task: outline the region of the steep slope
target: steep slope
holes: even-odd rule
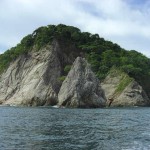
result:
[[[104,92],[101,88],[100,86],[100,82],[93,72],[92,73],[91,68],[90,66],[85,59],[82,58],[78,56],[74,63],[64,82],[62,84],[61,88],[59,92],[58,97],[59,102],[57,103],[61,106],[72,107],[83,107],[87,108],[92,107],[104,107],[106,102],[106,100]]]
[[[107,104],[108,106],[110,102],[111,101],[112,101],[111,106],[148,106],[150,103],[150,101],[147,95],[141,86],[132,78],[131,78],[125,73],[115,68],[113,68],[105,79],[102,83],[101,85],[105,92],[107,99],[108,99]],[[109,100],[110,98],[110,101]]]
[[[74,52],[72,52],[73,47],[65,47],[67,49],[67,53],[64,52],[64,47],[59,44],[56,40],[54,41],[53,41],[51,45],[48,45],[40,50],[41,51],[32,51],[27,54],[22,55],[18,57],[15,61],[11,63],[7,70],[2,74],[1,73],[0,84],[0,101],[2,104],[17,105],[26,105],[30,106],[45,105],[53,105],[57,103],[57,95],[59,91],[61,85],[61,81],[59,79],[63,74],[63,69],[66,64],[72,64],[75,59],[78,55]]]
[[[4,54],[0,54],[0,103],[4,104],[19,105],[53,105],[57,103],[58,94],[60,87],[68,72],[70,67],[78,55],[85,58],[91,65],[92,70],[95,74],[98,79],[102,81],[106,76],[112,67],[115,66],[119,69],[126,73],[126,79],[132,83],[130,87],[131,91],[136,87],[134,91],[137,89],[141,89],[139,93],[143,90],[142,94],[145,91],[150,99],[150,59],[134,50],[128,51],[122,48],[118,45],[109,41],[107,41],[102,38],[97,34],[93,34],[86,32],[81,32],[78,28],[61,24],[57,25],[50,25],[36,29],[33,33],[28,35],[22,39],[20,43],[8,50]],[[109,89],[115,92],[112,95],[116,94],[120,96],[127,86],[125,83],[124,89],[115,87],[117,85],[122,85],[122,72],[120,75],[115,77],[111,79],[106,82],[104,88],[106,91],[106,96]],[[116,84],[112,84],[106,83],[110,81],[118,82]],[[150,105],[144,101],[144,103],[139,105]],[[142,96],[143,99],[147,99],[146,96]],[[134,82],[131,82],[130,79],[133,79]],[[135,105],[133,102],[131,105]],[[117,81],[115,81],[117,77]]]

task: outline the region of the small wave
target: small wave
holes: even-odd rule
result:
[[[59,108],[59,106],[57,105],[55,105],[51,107],[55,108]]]

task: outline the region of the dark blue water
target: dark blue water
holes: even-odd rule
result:
[[[39,108],[0,107],[0,150],[6,149],[13,150],[46,150],[44,149],[51,150],[150,150],[150,108],[131,108],[109,109],[59,109],[45,108],[37,107]]]

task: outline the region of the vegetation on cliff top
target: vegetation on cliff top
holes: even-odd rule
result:
[[[140,83],[148,87],[149,87],[150,79],[150,59],[135,50],[127,51],[120,47],[120,46],[109,41],[103,40],[105,39],[98,36],[100,35],[96,34],[92,34],[87,32],[81,32],[78,28],[61,24],[60,24],[56,26],[54,25],[50,25],[36,29],[33,33],[28,35],[22,39],[20,43],[15,47],[12,48],[8,50],[3,54],[0,55],[0,72],[3,72],[4,69],[6,69],[10,62],[14,60],[19,56],[23,54],[25,54],[34,49],[35,50],[39,50],[43,47],[50,43],[55,39],[62,42],[67,43],[74,44],[80,51],[84,53],[87,59],[91,64],[93,70],[100,79],[106,78],[105,77],[112,66],[116,66],[116,67],[121,69],[125,72],[130,76],[134,78]]]
[[[128,74],[123,72],[123,71],[115,67],[112,67],[110,71],[109,72],[110,79],[111,78],[115,77],[120,78],[120,81],[116,88],[115,92],[114,93],[114,97],[121,94],[123,91],[134,79],[128,76]]]

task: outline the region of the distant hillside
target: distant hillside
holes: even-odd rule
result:
[[[58,40],[64,47],[67,45],[74,45],[78,49],[79,53],[82,53],[87,59],[92,66],[93,71],[94,71],[99,79],[103,80],[106,76],[109,70],[114,66],[122,70],[127,73],[131,77],[132,77],[143,86],[150,98],[150,91],[149,93],[150,85],[150,59],[138,52],[134,50],[128,51],[122,48],[118,45],[109,41],[107,41],[103,38],[102,38],[97,34],[93,34],[86,32],[81,32],[78,28],[61,24],[57,25],[50,25],[36,29],[33,33],[28,35],[22,39],[20,43],[15,47],[13,47],[5,52],[5,53],[0,55],[0,70],[1,74],[9,65],[13,61],[19,56],[23,54],[27,54],[30,51],[39,51],[48,44],[51,44],[54,39]]]

